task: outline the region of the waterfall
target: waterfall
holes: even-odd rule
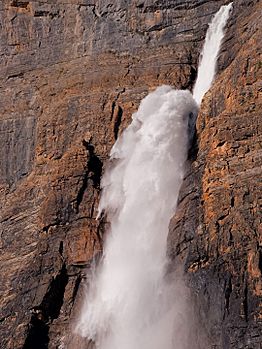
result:
[[[174,212],[179,191],[183,176],[183,165],[187,156],[188,116],[190,112],[197,113],[197,106],[190,92],[173,90],[170,86],[162,86],[142,100],[137,113],[133,115],[133,121],[113,147],[110,155],[114,165],[106,171],[102,181],[103,191],[99,207],[99,212],[106,211],[111,224],[110,233],[105,243],[103,259],[95,279],[91,283],[90,288],[78,327],[81,334],[95,340],[98,348],[105,349],[172,349],[172,333],[176,315],[171,289],[164,281],[166,261],[166,243],[170,218]]]
[[[187,311],[186,287],[181,279],[168,280],[165,276],[167,262],[166,253],[166,244],[169,221],[175,211],[180,187],[184,176],[184,166],[187,156],[189,115],[195,119],[201,99],[212,83],[217,55],[223,35],[221,33],[226,22],[231,5],[222,7],[213,20],[208,31],[194,93],[195,100],[189,91],[175,90],[168,86],[161,86],[142,100],[138,110],[133,116],[131,124],[116,142],[111,151],[109,165],[102,179],[102,192],[98,215],[105,212],[110,225],[104,247],[102,260],[90,279],[81,313],[75,331],[83,337],[93,341],[98,349],[183,349],[192,347],[192,343],[187,345],[186,340],[190,330],[190,321]],[[210,81],[208,85],[202,82],[206,79]]]
[[[233,5],[231,2],[229,5],[222,6],[216,14],[211,22],[207,31],[203,49],[201,54],[201,58],[200,63],[198,69],[198,74],[197,78],[196,83],[193,90],[193,96],[199,106],[204,95],[210,88],[214,78],[217,59],[222,40],[224,36],[224,28],[227,22],[231,10]]]

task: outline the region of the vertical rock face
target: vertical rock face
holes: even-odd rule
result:
[[[207,26],[212,16],[225,1],[191,0],[147,1],[71,0],[45,1],[3,0],[0,4],[0,130],[0,187],[1,197],[0,218],[1,256],[0,306],[1,348],[62,348],[70,322],[76,312],[76,301],[86,269],[100,255],[103,236],[103,225],[95,220],[101,174],[110,149],[118,135],[129,122],[132,113],[149,90],[163,83],[182,88],[190,88],[195,78],[197,63]],[[261,4],[257,1],[240,1],[236,3],[219,64],[219,76],[213,88],[204,100],[198,122],[198,151],[191,163],[182,191],[178,215],[170,223],[169,252],[175,263],[178,255],[184,260],[196,293],[197,309],[202,315],[203,326],[218,348],[258,347],[260,340],[259,323],[261,319],[261,236],[259,232],[259,186],[261,162],[259,110],[260,105],[261,49]]]
[[[208,338],[209,346],[213,348],[260,348],[262,341],[262,285],[261,250],[262,246],[261,219],[262,143],[261,112],[262,108],[261,89],[262,68],[261,63],[261,1],[248,6],[243,3],[237,3],[227,31],[219,63],[219,74],[215,83],[204,99],[197,122],[198,150],[189,164],[188,173],[182,188],[178,213],[170,223],[169,253],[174,262],[180,257],[184,260],[186,269],[193,292],[197,315]]]

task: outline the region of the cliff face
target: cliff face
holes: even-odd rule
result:
[[[261,2],[253,6],[237,4],[227,32],[219,63],[219,75],[215,83],[203,101],[197,123],[197,144],[188,165],[188,172],[181,191],[178,213],[171,221],[169,239],[169,255],[174,262],[180,257],[184,262],[193,293],[197,313],[212,348],[261,348],[262,338],[262,277],[261,184],[262,179],[261,170],[262,159],[261,142],[262,129],[261,122],[262,101],[261,96],[261,78],[262,74],[261,55]]]
[[[1,205],[0,209],[1,249],[0,261],[1,271],[0,294],[1,348],[57,348],[65,342],[69,324],[77,310],[77,300],[86,268],[100,255],[103,238],[104,225],[95,220],[101,174],[110,149],[118,135],[128,124],[132,113],[149,90],[161,84],[170,84],[179,88],[190,88],[195,78],[198,59],[207,27],[211,17],[225,1],[192,0],[148,1],[100,0],[27,1],[3,0],[0,5],[0,45],[1,49],[0,100],[1,105],[0,172]],[[170,224],[169,253],[175,262],[179,255],[183,259],[196,295],[196,309],[210,338],[218,348],[243,347],[258,348],[260,341],[259,322],[261,318],[261,236],[259,232],[259,183],[261,179],[260,126],[259,122],[261,63],[259,56],[261,48],[261,2],[237,0],[219,62],[219,74],[215,84],[204,100],[198,120],[198,151],[191,154],[187,177],[183,185],[178,214]]]

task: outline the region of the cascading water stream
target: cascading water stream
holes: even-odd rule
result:
[[[110,230],[105,243],[103,257],[101,262],[90,282],[81,314],[75,330],[81,336],[94,341],[98,349],[188,349],[185,339],[188,324],[186,299],[184,295],[186,289],[182,281],[177,279],[170,282],[165,279],[166,260],[166,244],[169,221],[175,211],[178,196],[184,173],[184,164],[187,158],[188,144],[188,132],[189,114],[195,119],[198,111],[198,107],[204,94],[209,88],[214,77],[216,60],[223,36],[223,32],[232,4],[222,7],[215,16],[208,30],[194,93],[195,100],[189,91],[175,90],[168,86],[160,87],[143,99],[137,112],[133,116],[132,122],[115,144],[110,153],[111,164],[106,171],[102,180],[103,191],[99,206],[99,214],[105,212],[110,223]]]
[[[204,95],[210,88],[214,78],[215,74],[216,64],[222,40],[224,36],[224,28],[227,22],[231,10],[233,5],[231,2],[229,5],[222,6],[215,16],[211,22],[207,31],[203,49],[201,54],[201,58],[200,63],[198,69],[198,73],[196,82],[193,91],[193,96],[196,102],[200,105],[202,99]]]

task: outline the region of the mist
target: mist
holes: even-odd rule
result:
[[[188,142],[188,115],[193,112],[197,114],[197,106],[190,92],[173,90],[170,86],[161,86],[143,100],[137,112],[133,116],[133,121],[112,148],[110,159],[114,165],[107,170],[102,180],[103,192],[99,207],[99,213],[106,212],[111,223],[111,229],[104,247],[104,256],[95,278],[90,284],[90,290],[77,328],[80,334],[94,340],[98,348],[107,349],[142,349],[173,348],[173,338],[174,328],[184,326],[183,319],[184,308],[181,301],[176,302],[177,295],[172,284],[164,281],[166,264],[166,245],[169,221],[175,210],[179,191],[183,177],[184,164],[187,156]],[[178,293],[180,286],[176,286]],[[176,348],[182,348],[182,344]]]

